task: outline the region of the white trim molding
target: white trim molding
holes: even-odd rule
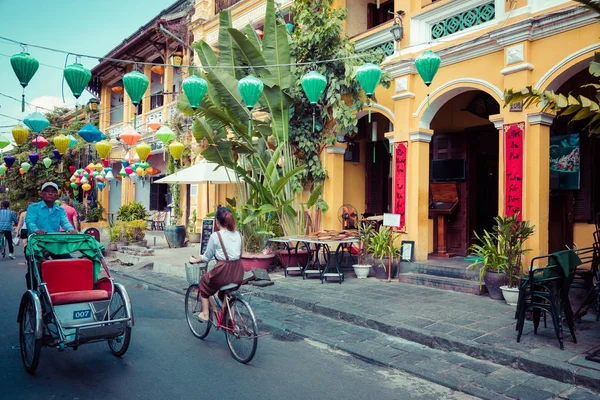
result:
[[[369,107],[364,106],[366,107],[365,108],[357,113],[357,120],[364,116],[368,114],[368,110],[369,108],[374,109],[379,111],[383,111],[384,112],[380,112],[387,117],[391,122],[395,121],[395,117],[393,112],[388,108],[377,103],[371,103]]]
[[[500,71],[501,74],[506,76],[515,73],[523,71],[530,71],[534,70],[534,65],[533,65],[529,63],[523,63],[521,64],[520,64],[505,68]]]
[[[415,131],[417,132],[410,132],[409,134],[409,138],[411,142],[423,142],[430,143],[432,139],[433,133],[420,131]]]
[[[411,92],[403,92],[401,93],[400,93],[391,97],[393,101],[394,100],[400,100],[410,98],[414,98],[416,97],[415,93]]]
[[[503,116],[499,116],[495,115],[497,116],[490,116],[489,120],[493,123],[495,128],[499,130],[503,129],[504,119],[504,117]]]
[[[591,53],[589,57],[593,57],[593,52],[600,49],[600,41],[594,44],[581,49],[577,51],[566,57],[547,71],[533,88],[539,91],[549,78],[565,66],[571,63],[576,59],[588,53]]]
[[[338,143],[336,145],[332,146],[326,148],[326,152],[329,154],[345,154],[347,145],[346,144]]]
[[[551,126],[555,118],[555,115],[543,112],[538,112],[536,113],[528,114],[527,117],[529,125],[536,125],[540,124],[546,126]]]

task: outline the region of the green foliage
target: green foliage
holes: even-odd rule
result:
[[[360,223],[358,227],[358,238],[359,242],[358,249],[358,265],[365,265],[365,259],[367,254],[367,250],[370,246],[370,240],[374,233],[372,224]]]
[[[521,264],[522,256],[531,249],[524,249],[524,244],[527,239],[533,235],[535,226],[530,226],[528,221],[518,221],[518,214],[514,214],[509,217],[503,217],[499,216],[495,218],[496,222],[492,233],[485,231],[481,238],[475,233],[481,244],[473,244],[470,249],[472,252],[483,259],[483,261],[476,261],[467,268],[472,269],[480,268],[480,283],[488,269],[497,272],[501,272],[505,273],[508,279],[508,285],[516,288],[522,275]]]
[[[343,32],[343,22],[348,14],[346,8],[331,8],[332,0],[296,0],[291,7],[296,28],[291,38],[290,50],[297,63],[309,63],[305,65],[297,65],[294,74],[295,83],[288,92],[293,99],[294,112],[290,122],[290,142],[296,149],[296,155],[300,162],[308,167],[302,173],[303,183],[322,183],[328,176],[320,161],[320,154],[324,146],[335,143],[337,134],[353,137],[358,133],[356,114],[364,107],[364,95],[355,75],[356,69],[366,62],[372,62],[378,65],[386,58],[382,51],[365,51],[360,58],[356,57],[355,46]],[[324,75],[328,82],[326,90],[316,109],[317,129],[313,132],[312,120],[313,110],[301,87],[301,78],[313,69]],[[385,88],[389,87],[391,80],[390,74],[384,73],[380,82]],[[355,57],[348,59],[316,64],[311,63],[316,61],[345,58]]]
[[[589,128],[591,134],[600,134],[600,81],[596,80],[597,83],[589,83],[580,87],[588,96],[581,95],[575,96],[570,93],[567,95],[556,93],[553,90],[541,92],[530,86],[520,90],[507,89],[504,94],[505,106],[523,101],[523,107],[527,108],[533,105],[538,106],[542,105],[542,112],[551,111],[555,112],[560,116],[565,116],[570,117],[570,122],[582,120],[589,118],[590,120],[586,128]],[[589,69],[589,73],[596,78],[600,77],[600,53],[596,53],[594,59],[590,64]]]
[[[400,232],[395,232],[389,227],[382,226],[378,231],[373,231],[368,239],[368,243],[365,251],[372,254],[374,258],[379,258],[381,264],[385,270],[387,270],[382,258],[387,257],[391,258],[392,263],[399,259],[401,247],[396,245],[397,240],[400,236]]]
[[[139,202],[133,202],[128,204],[122,205],[119,209],[117,213],[117,220],[129,222],[130,221],[139,220],[143,220],[145,221],[148,216],[148,212],[143,205]]]
[[[121,230],[116,226],[123,223],[121,221],[117,221],[114,226],[109,227],[108,229],[109,237],[109,241],[113,243],[119,241],[121,238]]]
[[[134,242],[138,242],[144,239],[147,228],[147,221],[144,219],[136,219],[128,221],[117,220],[113,226],[109,231],[110,240],[113,241],[123,240],[131,243]]]
[[[196,229],[197,213],[195,208],[194,210],[193,210],[188,222],[188,232],[191,233],[196,233]]]
[[[86,222],[97,222],[105,220],[103,216],[104,209],[100,202],[95,202],[95,206],[94,208],[90,208],[87,213]]]

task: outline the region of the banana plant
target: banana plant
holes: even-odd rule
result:
[[[183,113],[194,117],[192,132],[198,141],[204,139],[207,145],[201,154],[208,160],[227,167],[234,171],[238,194],[235,206],[242,217],[239,222],[254,229],[274,219],[282,227],[285,234],[296,234],[296,197],[301,188],[297,178],[305,167],[296,165],[294,155],[289,144],[289,123],[292,100],[287,93],[292,83],[292,66],[294,62],[290,55],[287,30],[275,14],[274,0],[267,0],[263,40],[260,39],[251,25],[246,26],[243,31],[232,28],[230,10],[221,11],[217,54],[204,40],[192,44],[202,64],[200,74],[208,83],[207,94],[195,112],[184,94],[178,97],[178,109]],[[245,106],[238,89],[238,81],[251,74],[262,80],[264,89],[256,107],[251,111]],[[248,133],[248,125],[251,118],[252,131]]]

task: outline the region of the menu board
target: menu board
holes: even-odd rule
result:
[[[407,155],[407,147],[405,143],[395,143],[394,160],[394,203],[394,214],[400,214],[400,221],[399,228],[402,229],[405,225],[406,197],[406,177]]]
[[[522,220],[522,205],[523,183],[523,141],[525,122],[504,125],[503,129],[505,141],[505,213],[508,217],[518,212],[518,220]]]
[[[210,237],[214,231],[215,225],[215,219],[206,218],[202,220],[201,241],[201,245],[200,254],[204,254],[206,250]]]

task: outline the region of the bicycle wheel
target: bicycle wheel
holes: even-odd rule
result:
[[[33,300],[31,296],[28,296],[24,305],[20,319],[19,329],[20,345],[20,350],[22,358],[22,361],[27,372],[34,373],[39,363],[42,343],[42,339],[35,338],[36,330],[36,312]]]
[[[127,313],[125,305],[126,301],[122,292],[115,287],[115,291],[113,294],[109,307],[110,311],[109,320],[127,318]],[[131,327],[125,325],[125,330],[123,335],[119,337],[110,339],[108,341],[108,345],[112,353],[116,356],[121,357],[127,352],[130,343],[131,335]]]
[[[230,305],[230,310],[226,310],[225,315],[225,325],[228,329],[225,330],[227,342],[229,348],[234,358],[238,361],[245,364],[252,360],[255,354],[257,346],[257,340],[258,330],[256,320],[252,310],[246,301],[236,298],[232,298]]]
[[[196,316],[202,311],[202,307],[198,284],[191,284],[187,290],[185,298],[185,309],[186,319],[189,327],[195,337],[202,339],[206,337],[210,331],[211,323],[209,322],[201,322]]]

